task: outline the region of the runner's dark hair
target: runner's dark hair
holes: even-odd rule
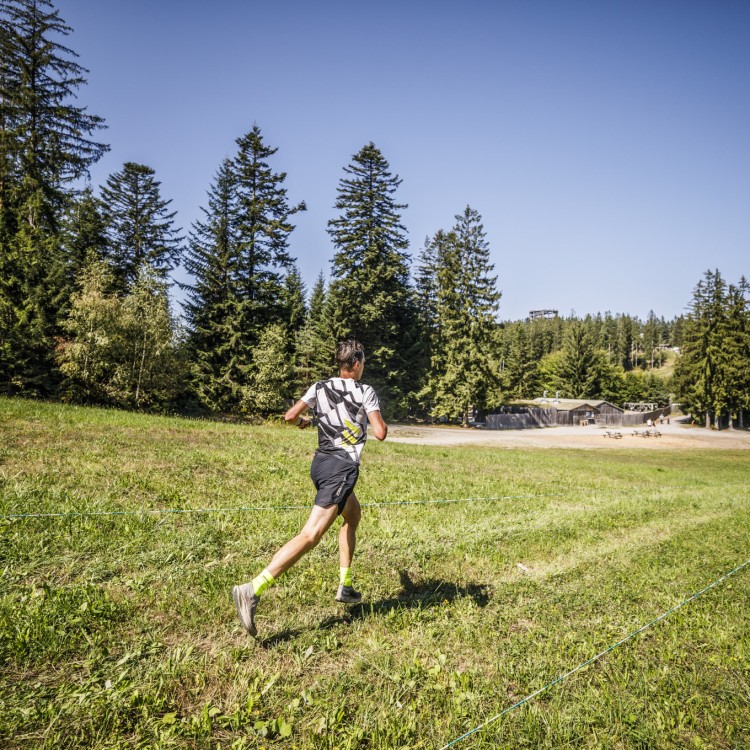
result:
[[[364,360],[365,356],[364,348],[360,342],[354,339],[349,339],[338,343],[336,354],[336,359],[339,369],[352,370],[356,363]]]

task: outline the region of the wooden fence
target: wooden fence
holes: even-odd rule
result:
[[[559,411],[555,407],[543,408],[512,406],[506,406],[501,408],[501,413],[486,415],[485,420],[486,428],[495,430],[504,429],[522,429],[563,425],[577,425],[582,415],[575,412]],[[624,427],[644,425],[649,418],[656,422],[662,416],[667,417],[670,413],[670,406],[648,412],[627,412],[601,413],[594,416],[594,423],[599,427]]]
[[[630,426],[636,426],[645,424],[648,419],[652,419],[655,423],[661,417],[669,417],[672,408],[668,406],[650,412],[624,413],[621,416],[621,426],[625,427]]]
[[[485,422],[487,429],[522,429],[557,425],[557,409],[553,408],[515,407],[504,407],[503,413],[486,415]]]

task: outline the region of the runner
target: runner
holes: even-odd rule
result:
[[[302,414],[312,408],[318,419],[318,446],[312,462],[310,473],[317,492],[313,509],[301,532],[280,548],[263,571],[250,582],[233,587],[232,593],[241,624],[250,635],[256,636],[255,613],[261,595],[281,575],[318,544],[323,535],[340,514],[344,520],[339,533],[340,584],[335,599],[340,602],[353,603],[361,602],[361,594],[353,588],[350,568],[354,552],[356,531],[362,513],[354,489],[358,477],[360,457],[366,440],[368,421],[372,425],[373,433],[378,440],[385,440],[388,429],[381,415],[378,398],[373,388],[360,382],[364,370],[365,354],[362,345],[357,340],[347,340],[337,345],[337,361],[340,371],[339,376],[313,384],[298,402],[286,412],[285,421],[296,423],[301,430],[313,422]]]

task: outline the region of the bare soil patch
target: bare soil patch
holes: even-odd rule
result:
[[[645,437],[634,434],[636,430],[642,434],[646,427],[616,429],[623,437],[619,439],[605,436],[608,430],[594,426],[565,426],[516,430],[493,430],[431,426],[390,425],[388,440],[394,442],[434,445],[481,445],[512,448],[568,448],[617,450],[628,449],[654,450],[695,449],[750,449],[750,431],[744,430],[716,431],[671,420],[670,424],[657,425],[660,437]]]

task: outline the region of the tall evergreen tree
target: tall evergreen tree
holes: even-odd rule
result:
[[[540,395],[538,365],[541,357],[533,339],[534,329],[530,324],[522,323],[511,326],[501,365],[503,390],[510,398],[519,399],[530,399]]]
[[[109,259],[113,269],[118,287],[123,294],[128,292],[144,266],[148,266],[163,279],[175,268],[181,258],[183,238],[179,235],[180,229],[174,227],[175,211],[169,212],[170,200],[163,199],[160,190],[161,183],[155,178],[155,171],[148,166],[126,161],[121,171],[109,176],[101,192],[107,231]]]
[[[65,286],[64,256],[60,255],[60,223],[73,190],[72,183],[87,174],[89,168],[109,147],[92,139],[93,134],[103,126],[103,120],[72,103],[84,83],[86,70],[75,61],[77,54],[57,41],[72,32],[48,0],[0,0],[0,315],[2,319],[0,338],[0,390],[33,390],[47,392],[54,386],[53,338],[59,333],[60,318],[57,307]]]
[[[459,417],[466,425],[471,407],[482,409],[495,406],[499,398],[499,379],[497,365],[492,356],[496,325],[496,317],[500,295],[496,287],[497,276],[491,275],[494,267],[489,260],[489,247],[479,213],[468,206],[463,213],[456,216],[456,224],[447,238],[447,247],[442,256],[438,276],[438,343],[434,355],[429,387],[433,398],[433,415],[440,416]]]
[[[409,284],[409,260],[406,230],[401,221],[401,212],[407,205],[396,203],[395,194],[402,181],[391,173],[388,162],[378,148],[371,142],[354,155],[339,183],[335,207],[341,214],[328,222],[328,231],[336,248],[332,263],[332,279],[329,290],[329,301],[335,338],[355,337],[364,345],[368,359],[368,380],[380,389],[385,413],[405,412],[408,395],[416,385],[411,366],[417,333],[412,291]]]
[[[208,208],[202,208],[204,219],[193,224],[185,259],[185,267],[194,279],[193,284],[180,284],[188,292],[185,308],[188,327],[188,352],[191,363],[192,383],[199,400],[209,408],[220,411],[229,411],[238,406],[242,398],[242,389],[247,379],[247,368],[251,354],[241,327],[239,282],[241,268],[237,185],[233,162],[227,158],[220,167],[208,193]]]
[[[642,342],[645,360],[649,368],[653,369],[656,362],[661,362],[659,348],[663,342],[662,337],[662,325],[653,310],[650,310],[646,321],[642,329]]]
[[[565,397],[572,398],[590,398],[598,396],[600,391],[600,364],[592,339],[583,322],[576,320],[571,322],[567,330],[558,371],[560,389]]]
[[[706,426],[710,428],[713,418],[719,423],[720,412],[723,405],[722,371],[725,365],[725,353],[723,347],[723,337],[726,331],[726,284],[718,270],[712,272],[708,270],[696,286],[684,327],[681,355],[675,369],[675,375],[682,402],[696,417],[705,417]]]
[[[750,342],[748,338],[748,319],[750,312],[747,281],[743,277],[738,285],[728,284],[726,295],[721,329],[722,351],[721,366],[717,375],[718,386],[715,406],[717,413],[727,418],[729,429],[733,428],[735,416],[743,423],[743,413],[750,404]]]
[[[295,366],[297,391],[301,393],[316,381],[329,377],[334,371],[335,339],[332,332],[329,319],[324,276],[321,271],[313,287],[307,312],[303,325],[295,334]]]
[[[267,357],[270,346],[278,341],[272,326],[283,325],[288,356],[292,356],[290,340],[304,318],[304,287],[288,247],[293,227],[289,217],[305,208],[304,202],[290,207],[284,184],[286,173],[274,173],[267,160],[278,151],[265,145],[259,128],[255,126],[250,132],[237,140],[238,152],[236,157],[223,163],[210,190],[204,220],[193,225],[185,266],[196,282],[182,286],[190,292],[186,309],[189,328],[189,341],[195,389],[202,402],[211,408],[222,411],[250,410],[268,402],[267,398],[254,397],[251,391],[263,369],[255,357]]]
[[[237,140],[238,150],[234,166],[236,175],[239,218],[238,233],[240,265],[238,277],[238,292],[243,332],[251,349],[259,342],[260,332],[273,323],[285,323],[284,278],[295,262],[289,251],[289,239],[295,227],[289,219],[296,213],[307,209],[303,202],[291,207],[284,184],[287,174],[273,171],[268,161],[279,150],[265,145],[259,126],[254,125],[252,130]]]
[[[106,227],[100,203],[94,195],[91,186],[86,186],[83,191],[72,200],[65,215],[62,230],[62,251],[65,259],[64,264],[66,272],[66,298],[80,287],[81,273],[91,260],[105,260],[107,253]]]
[[[284,321],[288,338],[292,339],[296,333],[303,325],[307,315],[306,300],[306,288],[296,264],[292,264],[284,279],[284,284],[282,292],[282,303],[284,310]]]
[[[634,319],[628,315],[617,315],[616,361],[626,370],[631,369],[637,365],[638,358],[637,341],[638,334],[637,325]]]
[[[432,366],[438,367],[437,361],[432,362],[437,353],[439,327],[438,314],[438,293],[439,289],[438,274],[447,246],[449,235],[441,229],[431,238],[427,237],[418,257],[417,268],[414,279],[418,330],[418,344],[415,348],[414,372],[421,410],[430,409],[425,399],[429,394],[428,380]]]

